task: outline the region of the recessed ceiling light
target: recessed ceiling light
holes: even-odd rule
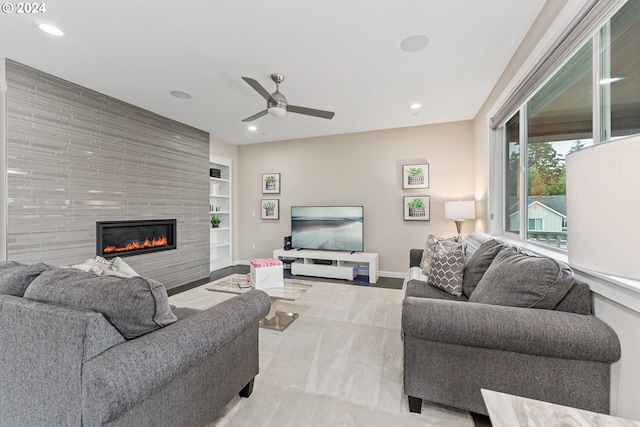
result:
[[[406,52],[415,52],[424,49],[429,43],[429,38],[424,35],[414,35],[406,38],[401,42],[401,49]]]
[[[257,130],[257,127],[253,125],[250,125],[248,128],[248,130],[253,132]]]
[[[63,36],[64,34],[60,29],[52,25],[48,24],[39,24],[38,26],[40,30],[54,36]]]
[[[193,96],[191,94],[185,91],[179,90],[172,90],[174,91],[170,91],[170,94],[175,97],[179,99],[189,99]]]
[[[421,108],[421,104],[419,103],[414,103],[410,105],[410,109],[415,110],[416,110]]]

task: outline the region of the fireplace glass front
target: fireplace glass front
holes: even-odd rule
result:
[[[162,220],[108,221],[96,223],[96,249],[97,255],[107,258],[127,256],[142,254],[173,249],[177,248],[176,219]]]

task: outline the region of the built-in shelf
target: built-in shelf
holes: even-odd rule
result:
[[[231,159],[211,155],[210,160],[209,196],[210,202],[210,214],[218,214],[221,218],[221,222],[219,227],[210,229],[210,270],[212,271],[232,265],[232,184],[231,180],[232,174],[232,163]],[[210,176],[214,174],[218,176]]]

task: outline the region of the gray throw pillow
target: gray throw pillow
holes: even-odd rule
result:
[[[483,243],[476,249],[474,254],[469,259],[464,268],[463,279],[463,285],[462,290],[466,297],[470,297],[482,277],[493,261],[496,255],[502,250],[509,246],[494,239],[491,239]]]
[[[431,257],[433,252],[433,248],[437,246],[441,246],[448,250],[453,249],[458,247],[462,244],[458,242],[455,237],[449,238],[439,238],[430,234],[427,238],[420,265],[423,273],[427,276],[429,275]],[[463,247],[466,247],[466,244],[462,243]]]
[[[154,280],[140,277],[123,278],[116,276],[97,276],[92,273],[71,269],[60,268],[45,272],[33,281],[24,294],[25,298],[56,304],[91,310],[101,313],[127,339],[132,339],[175,322],[178,318],[172,313],[164,285]]]
[[[575,281],[573,272],[568,266],[553,259],[524,252],[511,247],[500,251],[483,276],[468,301],[473,302],[518,307],[549,309],[554,309],[572,287]]]
[[[44,271],[49,270],[53,268],[43,263],[36,263],[28,265],[21,264],[13,261],[4,261],[0,263],[0,294],[22,297],[30,284],[37,277]]]
[[[441,289],[450,294],[458,297],[462,295],[464,257],[464,251],[462,245],[451,248],[447,248],[442,245],[436,245],[432,250],[430,262],[430,272],[428,278],[428,284]]]

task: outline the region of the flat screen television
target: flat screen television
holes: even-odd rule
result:
[[[363,206],[291,206],[291,241],[293,249],[305,249],[362,252],[364,248],[364,233],[363,218],[364,210]]]

